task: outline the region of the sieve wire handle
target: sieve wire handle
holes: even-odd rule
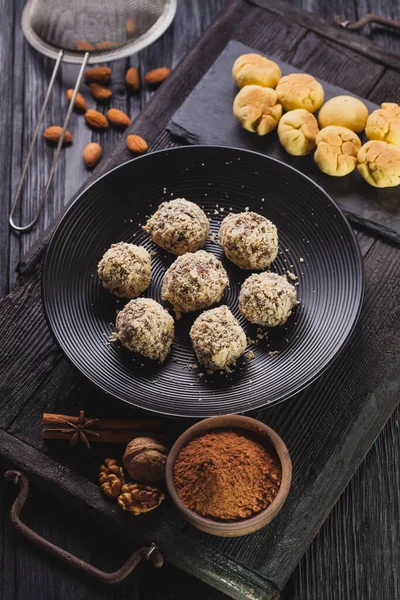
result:
[[[57,58],[39,117],[33,136],[32,140],[17,189],[15,197],[11,206],[9,221],[10,225],[15,231],[24,232],[28,231],[37,223],[50,187],[57,164],[63,143],[65,134],[74,108],[75,99],[78,92],[87,63],[90,56],[88,52],[84,55],[76,82],[72,98],[69,104],[69,106],[55,154],[48,178],[41,196],[38,209],[36,214],[32,221],[26,225],[17,225],[14,221],[14,215],[17,204],[21,194],[23,185],[35,145],[45,114],[48,103],[64,53],[61,49],[58,54]]]

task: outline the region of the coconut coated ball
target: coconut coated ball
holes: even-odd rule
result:
[[[246,336],[242,328],[227,306],[221,306],[216,308],[203,312],[195,321],[190,331],[190,337],[198,360],[206,369],[211,371],[218,370],[223,370],[235,364],[237,359],[242,355],[246,348]]]
[[[282,106],[278,102],[275,90],[257,85],[248,85],[241,89],[235,98],[233,106],[233,111],[234,115],[244,129],[251,132],[254,132],[261,136],[265,135],[277,127],[280,118],[282,114]]]
[[[138,298],[130,301],[118,314],[116,321],[117,337],[122,344],[126,348],[149,358],[163,362],[166,358],[170,350],[174,337],[174,321],[170,314],[160,304],[153,300],[148,298]]]
[[[143,247],[123,242],[111,245],[98,264],[98,275],[104,286],[106,288],[116,296],[128,298],[134,298],[138,296],[146,290],[150,283],[151,275],[151,261],[149,252]]]
[[[380,141],[369,141],[361,147],[358,153],[358,170],[364,179],[372,186],[381,188],[388,187],[392,187],[400,185],[400,148],[392,144]]]
[[[181,255],[187,252],[194,252],[203,246],[207,239],[209,232],[209,222],[205,213],[199,206],[183,198],[179,198],[161,204],[143,228],[146,232],[150,234],[152,241],[162,248],[176,255]]]
[[[273,327],[284,324],[292,312],[297,303],[296,290],[294,286],[288,282],[286,278],[275,273],[265,272],[252,275],[243,282],[239,297],[239,308],[242,315],[250,322],[262,326]]]
[[[213,254],[201,250],[195,253],[187,253],[177,258],[165,273],[162,288],[162,299],[170,302],[178,316],[182,312],[189,312],[204,309],[221,300],[225,289],[229,282],[228,276],[222,264]]]
[[[274,62],[258,54],[245,54],[238,57],[233,65],[232,74],[234,80],[240,89],[245,86],[253,84],[269,88],[275,88],[281,76],[281,71],[278,65]]]
[[[365,132],[369,140],[374,140],[383,141],[400,147],[400,105],[393,103],[383,103],[380,109],[373,111],[367,120]]]
[[[319,131],[318,123],[314,115],[304,109],[297,109],[285,113],[280,120],[278,127],[278,135],[280,143],[289,154],[296,156],[301,156],[308,155],[314,149],[316,137]]]
[[[313,158],[320,170],[328,175],[337,177],[344,176],[352,172],[357,167],[357,154],[361,146],[361,142],[357,134],[347,128],[336,126],[328,126],[321,130],[317,136],[316,141],[317,148]]]
[[[242,269],[252,269],[261,270],[267,268],[276,258],[278,251],[278,236],[276,226],[270,221],[263,216],[253,212],[245,212],[236,214],[229,214],[222,222],[219,233],[219,242],[223,249],[227,258]]]
[[[282,105],[285,111],[290,111],[302,108],[312,113],[319,109],[324,100],[324,91],[322,86],[313,76],[306,74],[299,74],[295,73],[282,77],[278,83],[276,89],[279,101]]]
[[[365,104],[360,100],[352,96],[342,95],[328,100],[321,108],[319,112],[318,119],[321,129],[330,126],[338,126],[345,127],[355,132],[359,133],[364,130],[368,116],[368,110]]]

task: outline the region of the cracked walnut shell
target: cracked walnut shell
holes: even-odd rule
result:
[[[163,480],[165,476],[165,467],[168,454],[168,449],[156,440],[148,437],[138,437],[130,441],[124,453],[123,462],[125,468],[129,474],[134,480],[142,482],[150,482]]]
[[[357,167],[357,154],[361,146],[361,142],[357,134],[349,129],[337,126],[329,126],[322,129],[317,136],[316,141],[317,148],[314,157],[316,163],[320,170],[328,175],[337,177],[344,176],[352,172]]]
[[[283,114],[278,126],[278,133],[279,141],[287,152],[294,156],[301,156],[308,155],[314,149],[316,137],[319,132],[318,123],[314,115],[304,109],[297,109]]]
[[[281,103],[285,111],[289,111],[297,109],[304,109],[312,113],[320,108],[324,100],[324,91],[322,85],[311,75],[299,73],[294,73],[281,78],[277,85],[276,90],[279,102]]]
[[[148,512],[158,507],[165,498],[165,494],[155,487],[138,483],[129,483],[124,485],[117,500],[119,505],[123,510],[131,512],[134,516]]]
[[[264,135],[276,128],[281,117],[282,113],[282,106],[278,102],[277,95],[275,90],[257,85],[248,85],[241,89],[235,98],[233,105],[233,111],[234,115],[244,129],[251,132],[255,132],[259,135]]]
[[[381,141],[372,140],[363,145],[359,151],[357,156],[358,162],[358,170],[364,179],[372,186],[381,188],[388,187],[392,187],[400,185],[400,148],[394,145]]]
[[[260,55],[252,53],[253,54],[244,54],[238,57],[235,62],[232,69],[232,77],[240,89],[247,85],[257,85],[269,88],[275,88],[281,76],[281,71],[278,65],[274,62]]]
[[[381,108],[374,111],[368,117],[365,129],[366,136],[370,140],[377,140],[400,146],[400,105],[393,103],[381,103]]]
[[[101,466],[99,476],[98,476],[100,485],[105,495],[109,497],[118,497],[121,492],[121,489],[124,484],[124,475],[122,469],[114,459],[107,458]]]

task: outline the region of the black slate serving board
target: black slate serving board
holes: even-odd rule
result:
[[[19,266],[19,282],[11,294],[0,301],[0,352],[2,371],[0,383],[0,463],[21,469],[35,482],[50,493],[63,499],[103,526],[107,525],[131,541],[132,548],[155,541],[167,560],[238,600],[276,600],[282,588],[398,402],[400,383],[399,347],[400,303],[400,249],[394,244],[365,232],[356,231],[364,260],[365,280],[365,300],[357,327],[345,350],[321,378],[293,399],[253,414],[281,434],[288,447],[293,461],[293,486],[283,510],[270,525],[246,538],[220,539],[201,533],[186,523],[167,501],[158,511],[136,519],[122,512],[102,494],[97,483],[99,459],[109,455],[110,448],[97,448],[83,455],[57,443],[47,445],[41,437],[41,418],[44,411],[74,415],[83,408],[88,416],[107,417],[133,417],[131,411],[102,394],[74,370],[58,350],[46,325],[41,303],[40,284],[44,254],[54,227],[50,227]],[[179,141],[166,130],[166,126],[184,99],[212,65],[231,38],[240,38],[244,43],[285,60],[337,83],[344,78],[347,87],[376,101],[383,97],[395,100],[400,89],[400,62],[397,56],[368,41],[332,27],[315,17],[280,0],[232,0],[227,10],[165,82],[154,98],[127,131],[145,137],[151,151],[179,145]],[[123,138],[112,152],[104,158],[92,176],[91,181],[131,158]],[[165,426],[170,441],[186,425],[171,419]]]
[[[312,156],[296,157],[287,154],[279,142],[275,131],[266,136],[258,136],[241,128],[232,114],[232,103],[238,91],[231,74],[233,63],[240,54],[260,51],[232,39],[217,59],[174,115],[168,126],[169,131],[193,144],[216,144],[249,149],[272,156],[292,166],[308,176],[325,189],[340,206],[354,223],[366,226],[374,231],[400,243],[400,187],[380,189],[374,188],[366,183],[356,171],[345,177],[336,178],[328,176],[319,171],[314,162]],[[319,79],[325,90],[325,100],[343,94],[359,97],[342,88]],[[270,54],[261,53],[279,64],[283,75],[302,71]],[[363,98],[359,98],[367,105],[370,113],[379,106]]]

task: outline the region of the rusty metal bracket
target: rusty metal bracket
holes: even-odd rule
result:
[[[332,19],[335,24],[352,31],[359,31],[367,25],[372,23],[388,27],[400,32],[400,22],[383,16],[372,13],[368,13],[363,16],[357,21],[353,23],[347,20],[343,20],[340,16],[336,16]]]
[[[16,529],[27,539],[35,544],[52,556],[56,556],[65,563],[94,578],[103,583],[112,584],[119,583],[129,575],[142,559],[152,560],[154,566],[158,568],[163,565],[163,556],[157,547],[154,543],[150,546],[145,546],[138,549],[131,555],[118,571],[111,573],[107,573],[98,569],[50,542],[36,533],[20,520],[20,514],[26,502],[29,492],[29,482],[26,476],[20,472],[12,470],[5,473],[4,478],[8,481],[13,483],[19,486],[19,490],[11,508],[10,514],[11,520]]]

